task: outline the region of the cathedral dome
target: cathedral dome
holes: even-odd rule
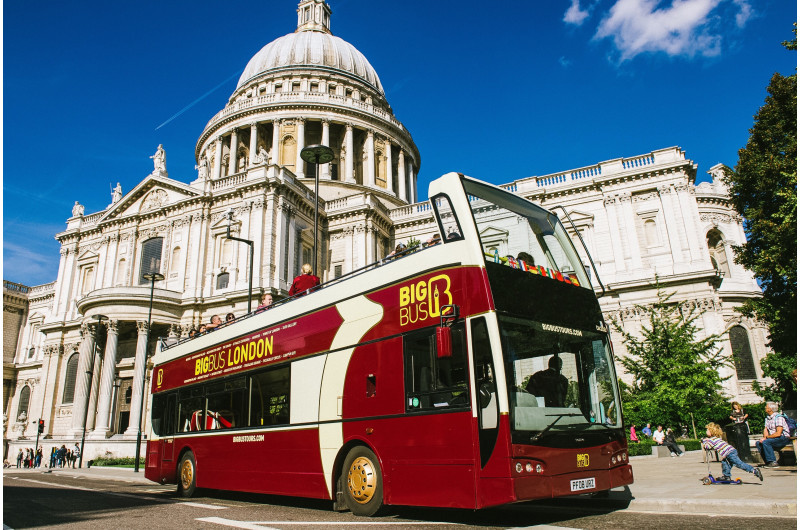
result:
[[[325,70],[344,75],[366,83],[385,97],[378,75],[367,59],[351,44],[331,34],[329,27],[330,21],[330,8],[323,0],[305,0],[300,2],[298,13],[298,26],[295,32],[276,39],[265,46],[249,61],[240,78],[234,93],[258,78],[276,71],[291,68],[309,68]]]
[[[307,67],[317,69],[326,69],[357,78],[371,86],[384,96],[384,92],[377,73],[362,53],[349,43],[340,38],[323,31],[297,29],[297,32],[283,36],[264,46],[248,63],[237,85],[237,91],[252,80],[274,71],[294,67]]]

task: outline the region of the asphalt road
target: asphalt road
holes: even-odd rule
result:
[[[788,518],[750,518],[632,512],[628,510],[602,511],[541,503],[527,503],[475,512],[466,510],[390,507],[379,517],[366,519],[332,511],[330,502],[218,491],[201,491],[198,496],[188,501],[176,496],[174,487],[71,476],[67,474],[23,473],[4,472],[3,518],[4,528],[101,528],[204,528],[222,530],[227,528],[270,529],[330,528],[406,528],[439,530],[449,528],[588,528],[639,529],[658,525],[659,529],[701,527],[705,530],[741,527],[767,527],[773,530],[796,528],[796,520]]]

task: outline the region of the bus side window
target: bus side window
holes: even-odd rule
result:
[[[213,429],[225,429],[239,427],[246,425],[246,378],[239,378],[209,386],[206,390],[208,394],[206,428]]]
[[[290,365],[286,365],[275,369],[271,369],[251,376],[250,405],[250,427],[289,424]]]
[[[453,407],[465,407],[469,405],[467,390],[467,366],[463,322],[452,327],[452,357],[439,357],[436,350],[435,327],[408,334],[403,338],[404,350],[406,398],[406,411],[438,409]]]
[[[205,400],[203,397],[203,386],[195,386],[190,388],[182,389],[179,393],[179,415],[178,430],[181,432],[203,431],[205,410]]]
[[[498,411],[497,388],[487,325],[484,317],[473,319],[471,325],[471,336],[473,353],[475,365],[475,381],[479,411],[478,410],[479,426],[479,439],[482,467],[486,465],[492,453],[498,437]]]

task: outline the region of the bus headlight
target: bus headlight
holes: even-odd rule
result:
[[[526,472],[531,473],[533,472],[533,465],[529,462],[530,463],[526,463],[525,468]]]
[[[523,469],[523,465],[521,462],[517,462],[515,466],[516,472],[518,473],[522,473]]]

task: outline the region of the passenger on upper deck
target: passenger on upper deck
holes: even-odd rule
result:
[[[307,263],[302,266],[302,274],[297,276],[294,280],[289,291],[289,297],[298,294],[307,294],[307,292],[320,284],[320,279],[314,275],[310,264]]]
[[[206,331],[209,331],[214,329],[222,324],[222,321],[219,315],[213,315],[210,320],[210,324],[206,324]]]
[[[236,317],[235,316],[233,313],[228,313],[225,318],[225,322],[228,323],[234,321]]]
[[[426,247],[433,246],[441,242],[441,237],[439,233],[437,232],[430,238],[424,243],[424,247]]]
[[[393,252],[386,256],[386,258],[392,258],[392,259],[400,257],[407,250],[407,246],[404,242],[399,242]]]
[[[268,308],[273,304],[273,298],[271,293],[268,292],[263,294],[261,301],[258,307],[257,306],[257,310],[260,310]]]

